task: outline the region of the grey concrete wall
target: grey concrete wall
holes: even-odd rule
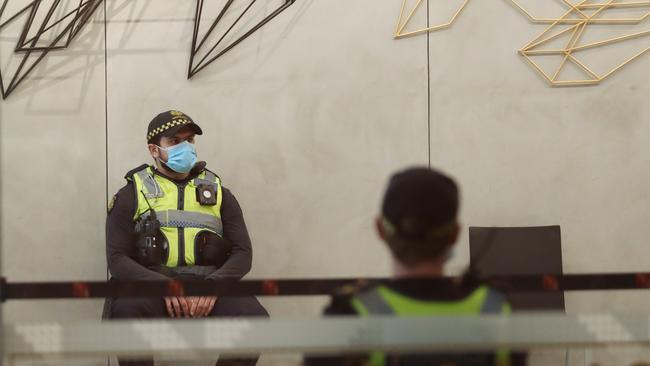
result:
[[[462,184],[464,193],[463,220],[467,225],[515,226],[560,224],[562,228],[564,272],[643,271],[650,265],[650,257],[641,254],[650,232],[645,222],[649,212],[646,188],[650,182],[650,176],[645,172],[649,157],[645,138],[649,131],[650,110],[644,101],[648,93],[647,58],[641,58],[598,86],[575,88],[551,88],[514,52],[546,28],[532,24],[506,1],[471,2],[451,30],[431,35],[431,163],[454,173]],[[650,44],[648,38],[629,43],[640,51]],[[467,259],[467,242],[463,238],[459,263]],[[579,310],[581,306],[569,295],[568,310]],[[609,57],[604,48],[601,58]]]
[[[46,281],[79,279],[102,280],[106,278],[103,225],[106,211],[105,122],[103,9],[99,9],[93,22],[66,51],[52,53],[37,67],[26,82],[8,99],[0,102],[0,126],[2,203],[2,259],[3,275],[14,281]],[[29,302],[9,302],[6,306],[5,321],[73,320],[80,318],[98,318],[99,301],[69,302],[59,301]],[[20,23],[3,30],[0,40],[0,57],[5,79],[18,61],[11,52]],[[15,9],[18,2],[9,2]]]
[[[147,122],[158,112],[172,108],[186,111],[205,131],[196,144],[200,155],[240,200],[254,244],[254,266],[250,277],[317,277],[380,276],[390,274],[388,257],[371,230],[387,175],[402,166],[431,163],[455,175],[463,186],[463,224],[506,226],[561,224],[565,272],[623,271],[646,270],[650,259],[642,254],[648,234],[648,155],[648,88],[647,57],[640,59],[597,87],[550,88],[515,52],[544,28],[529,22],[505,0],[471,1],[451,29],[397,41],[391,38],[401,1],[351,0],[346,1],[300,0],[262,30],[189,81],[186,77],[195,3],[191,0],[107,0],[107,23],[102,9],[70,50],[51,55],[10,98],[0,103],[3,273],[12,280],[105,279],[104,226],[106,200],[123,185],[123,174],[149,160],[144,141]],[[7,321],[98,318],[99,302],[9,303]],[[642,293],[567,294],[568,311],[645,311],[650,300]],[[264,300],[274,316],[317,315],[325,298]],[[468,260],[467,236],[462,236],[458,253],[451,263],[451,273],[462,271]],[[430,19],[439,19],[441,10],[432,2]],[[2,37],[0,55],[5,52],[12,39]],[[640,38],[632,47],[647,46],[647,39]],[[267,13],[276,0],[255,11]],[[414,21],[426,22],[426,13],[420,13]],[[206,9],[206,21],[215,9]]]

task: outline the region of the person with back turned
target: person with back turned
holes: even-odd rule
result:
[[[458,221],[459,195],[457,185],[451,178],[436,170],[416,167],[400,171],[391,177],[383,201],[380,214],[376,221],[376,231],[391,252],[394,271],[394,279],[355,288],[347,288],[334,296],[330,304],[325,310],[325,315],[388,316],[455,316],[489,314],[508,314],[510,310],[507,300],[502,294],[488,286],[460,281],[445,281],[441,279],[445,263],[452,255],[460,230]],[[409,355],[374,352],[367,355],[324,357],[307,357],[305,364],[310,366],[323,365],[391,365],[410,366],[421,365],[444,366],[510,366],[527,364],[525,355],[501,351],[486,353],[444,353]],[[445,332],[445,329],[431,329],[432,332]]]
[[[250,271],[252,260],[252,247],[240,206],[232,193],[223,186],[218,175],[207,169],[205,162],[197,161],[196,137],[204,132],[187,114],[171,110],[159,114],[149,123],[146,138],[148,152],[156,163],[152,166],[145,164],[126,173],[127,184],[118,191],[109,205],[106,228],[107,238],[107,261],[112,278],[118,280],[145,280],[198,279],[226,281],[237,281]],[[109,299],[105,307],[105,317],[113,319],[136,318],[184,318],[269,316],[267,312],[254,297],[219,297],[214,296],[186,297],[181,296],[160,298],[121,298]],[[219,360],[216,365],[256,365],[257,357],[249,359]],[[120,365],[136,366],[153,365],[153,360],[119,360]]]

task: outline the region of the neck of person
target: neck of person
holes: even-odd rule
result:
[[[174,180],[176,180],[180,181],[186,179],[189,175],[191,173],[179,173],[165,167],[160,161],[156,160],[156,168],[159,172],[168,177]]]
[[[394,277],[403,279],[412,278],[435,278],[443,276],[444,260],[443,258],[424,261],[417,264],[408,266],[400,262],[396,259],[393,259],[393,269]]]

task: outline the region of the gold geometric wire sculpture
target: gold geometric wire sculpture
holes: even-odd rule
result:
[[[560,20],[558,24],[574,24],[582,21],[582,19],[574,18],[567,18],[563,19],[553,18],[540,18],[535,16],[519,3],[519,0],[510,0],[514,6],[530,19],[532,23],[546,24],[550,24]],[[637,24],[643,21],[650,16],[650,11],[638,18],[602,18],[592,19],[590,23],[593,24]],[[626,8],[645,7],[650,6],[650,1],[628,1],[615,3],[608,6],[610,8]],[[574,5],[565,0],[563,0],[568,6],[583,10],[592,9],[597,9],[606,4],[599,3],[595,4],[585,4],[585,1]]]
[[[579,44],[586,29],[593,25],[611,24],[615,25],[626,24],[637,24],[643,21],[650,15],[650,1],[600,0],[605,2],[589,3],[585,0],[572,4],[567,0],[563,0],[564,4],[569,7],[568,11],[559,18],[551,19],[535,18],[515,0],[510,1],[535,22],[551,24],[543,32],[518,51],[534,69],[552,86],[573,86],[598,84],[633,61],[650,51],[650,47],[645,48],[604,73],[598,74],[577,57],[576,53],[587,50],[610,45],[650,35],[650,30],[643,31],[583,44]],[[647,7],[649,11],[640,18],[614,18],[598,17],[608,10],[633,7],[640,8]],[[547,73],[539,64],[534,61],[533,56],[554,55],[561,56],[561,62],[555,69],[553,73]],[[560,74],[569,64],[574,64],[588,76],[584,79],[574,79],[564,80],[559,78]],[[564,48],[543,49],[545,45],[558,38],[569,34],[569,40]],[[558,32],[554,31],[558,26],[567,25],[565,29]],[[585,13],[592,10],[590,15]],[[578,18],[569,18],[576,15]]]
[[[460,6],[453,15],[447,22],[412,31],[405,32],[405,27],[409,24],[417,10],[421,7],[423,0],[418,0],[414,7],[405,18],[404,16],[408,0],[403,0],[398,20],[394,34],[394,38],[398,39],[402,38],[440,30],[451,26],[462,11],[468,4],[469,0],[464,0]]]

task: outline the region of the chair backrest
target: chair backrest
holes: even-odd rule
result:
[[[544,226],[540,227],[469,227],[470,262],[480,275],[489,275],[562,274],[562,264],[561,233],[560,226]],[[565,311],[564,293],[540,293],[518,292],[508,294],[514,311],[529,311],[561,311]]]

